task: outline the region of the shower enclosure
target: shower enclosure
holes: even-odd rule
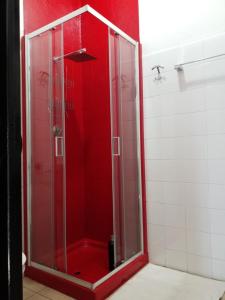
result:
[[[28,275],[38,270],[67,280],[87,289],[93,290],[130,263],[144,254],[143,237],[142,181],[141,174],[138,60],[138,43],[120,30],[90,7],[86,6],[26,36],[27,135],[27,186],[28,220],[27,224],[28,238]]]

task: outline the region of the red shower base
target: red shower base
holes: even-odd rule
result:
[[[136,259],[114,274],[108,279],[93,290],[83,287],[75,283],[57,276],[38,269],[34,267],[27,266],[25,274],[29,277],[39,282],[68,295],[76,299],[83,300],[103,300],[107,298],[111,293],[125,282],[140,269],[147,264],[148,260],[148,254],[143,254],[136,258]]]
[[[67,261],[68,259],[67,273],[80,279],[93,283],[97,281],[103,277],[109,272],[108,261],[108,255],[107,244],[97,241],[87,239],[83,239],[70,246],[67,252]]]

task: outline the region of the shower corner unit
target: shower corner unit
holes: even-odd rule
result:
[[[140,62],[140,44],[88,5],[87,5],[25,36],[26,46],[26,137],[27,145],[24,169],[26,194],[25,223],[26,245],[28,260],[26,276],[79,300],[103,300],[139,270],[148,263],[146,223],[143,122]],[[98,43],[94,36],[98,31]]]

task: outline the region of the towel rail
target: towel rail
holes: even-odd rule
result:
[[[225,56],[225,53],[221,53],[223,54],[216,55],[209,57],[200,59],[194,60],[187,62],[178,64],[177,63],[174,67],[175,70],[179,71],[183,71],[183,66],[188,65],[190,64],[199,62],[208,60],[216,58],[223,56]]]

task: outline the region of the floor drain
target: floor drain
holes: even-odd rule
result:
[[[82,273],[78,271],[73,274],[75,275],[80,275]]]

